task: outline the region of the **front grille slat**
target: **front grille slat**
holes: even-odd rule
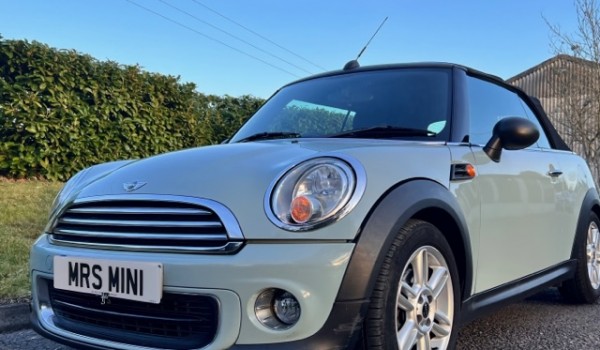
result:
[[[221,228],[222,226],[221,222],[211,221],[175,221],[141,220],[129,220],[125,221],[117,220],[95,219],[81,219],[65,216],[59,220],[59,223],[87,226],[121,226],[144,227],[161,227],[184,228]]]
[[[187,240],[193,241],[195,240],[205,241],[215,240],[213,241],[227,240],[227,234],[202,234],[201,236],[197,235],[189,234],[155,233],[149,234],[148,233],[118,232],[110,232],[91,230],[83,230],[63,229],[61,228],[53,230],[55,234],[70,236],[97,237],[120,239],[130,239],[151,240],[155,239],[174,240]]]
[[[93,243],[82,241],[75,241],[68,239],[61,239],[60,236],[54,235],[48,239],[53,244],[83,248],[112,250],[123,251],[149,252],[164,253],[179,253],[202,254],[231,254],[236,252],[242,248],[244,242],[232,241],[222,245],[218,242],[213,246],[208,246],[206,243],[201,246],[189,246],[189,242],[185,245],[176,246],[171,242],[166,242],[162,245],[146,245],[122,244],[116,245],[112,243]]]
[[[114,207],[110,208],[98,207],[88,207],[86,208],[74,208],[70,210],[71,213],[80,214],[123,214],[154,215],[174,214],[179,215],[210,215],[213,214],[209,211],[199,209],[181,208],[162,208],[158,207],[154,208],[150,207]]]
[[[58,326],[68,331],[92,337],[147,347],[177,349],[201,348],[211,343],[215,339],[218,323],[218,303],[214,298],[202,295],[195,295],[164,293],[160,304],[153,304],[114,298],[110,298],[110,303],[102,305],[99,296],[88,294],[55,289],[50,281],[48,284],[50,301],[55,317],[55,321]]]
[[[183,253],[233,254],[242,247],[243,239],[238,224],[228,210],[216,202],[194,198],[162,195],[125,195],[123,196],[111,196],[89,197],[72,203],[54,222],[49,238],[53,244],[102,249]]]

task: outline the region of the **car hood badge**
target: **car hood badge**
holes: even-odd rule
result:
[[[135,181],[133,182],[129,182],[123,183],[123,187],[125,191],[130,192],[136,191],[147,184],[146,182],[139,181]]]

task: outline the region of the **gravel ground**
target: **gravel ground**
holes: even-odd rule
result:
[[[76,350],[74,349],[51,341],[42,337],[30,329],[23,330],[6,334],[0,334],[0,350]]]
[[[30,302],[30,298],[28,297],[19,297],[21,298],[4,299],[0,299],[0,306],[5,305],[23,303],[28,303]]]
[[[549,289],[520,303],[509,306],[496,313],[473,322],[459,332],[458,350],[505,349],[559,349],[563,350],[600,349],[600,303],[593,305],[571,305],[563,303],[556,289]],[[19,350],[23,349],[40,350],[74,350],[41,337],[31,330],[23,330],[17,332],[0,334],[0,350]]]

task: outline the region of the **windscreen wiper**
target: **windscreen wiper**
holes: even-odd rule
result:
[[[352,130],[331,135],[328,137],[337,138],[350,138],[355,137],[359,138],[364,137],[383,138],[390,137],[413,136],[434,136],[438,134],[436,133],[425,129],[421,129],[402,127],[388,125],[386,126],[378,126],[361,129]]]
[[[286,138],[297,138],[301,137],[301,134],[293,132],[260,132],[262,133],[257,133],[241,139],[237,141],[238,143],[243,142],[247,142],[259,140],[277,139]]]

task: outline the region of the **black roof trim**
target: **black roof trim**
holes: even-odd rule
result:
[[[526,102],[528,103],[530,108],[537,114],[539,120],[542,127],[546,132],[546,134],[550,142],[555,149],[566,151],[571,151],[570,147],[566,143],[562,138],[553,125],[550,121],[539,99],[534,96],[530,96],[525,94],[526,98]]]
[[[293,81],[283,86],[292,85],[304,81],[325,77],[356,73],[368,71],[387,70],[395,69],[418,68],[445,68],[449,69],[454,68],[458,68],[466,71],[473,75],[481,76],[498,82],[503,84],[507,84],[502,78],[489,74],[480,71],[463,65],[451,63],[439,62],[417,62],[413,63],[405,63],[385,64],[379,65],[363,66],[350,70],[334,70],[310,76]]]
[[[533,96],[529,95],[523,90],[517,86],[511,84],[507,81],[494,79],[494,77],[480,72],[471,75],[473,75],[494,82],[515,93],[520,96],[529,107],[536,115],[549,140],[550,143],[554,149],[569,151],[571,150],[558,133],[549,119],[539,99]]]
[[[455,68],[463,70],[469,75],[493,82],[502,86],[516,93],[522,97],[533,111],[538,115],[541,125],[545,130],[549,138],[551,143],[555,149],[566,150],[570,151],[569,147],[567,146],[549,120],[540,102],[535,98],[526,94],[523,90],[516,86],[510,84],[515,78],[527,73],[553,60],[563,59],[567,58],[573,61],[579,62],[594,63],[592,62],[566,55],[558,55],[508,80],[462,65],[458,64],[439,62],[431,62],[392,64],[365,66],[358,67],[350,70],[339,70],[331,71],[310,76],[294,81],[283,86],[282,88],[301,82],[326,77],[372,71],[413,68],[424,68],[422,69],[435,68],[450,69]]]

